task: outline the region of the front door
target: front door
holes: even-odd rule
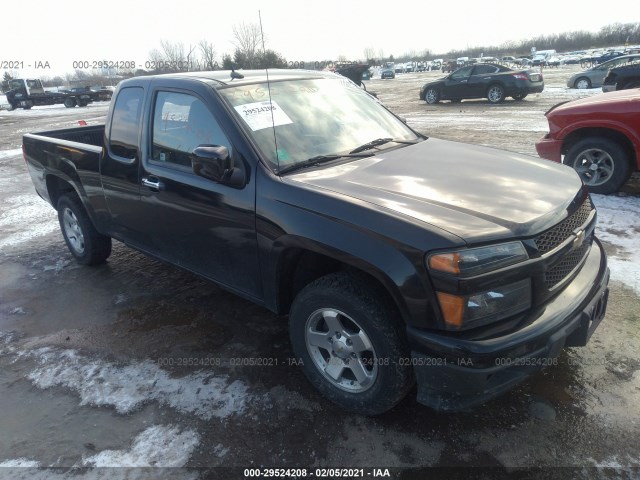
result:
[[[262,298],[259,271],[255,222],[255,181],[252,175],[246,175],[247,183],[239,188],[218,183],[195,174],[191,166],[191,154],[197,145],[219,145],[227,147],[235,167],[249,169],[221,127],[216,113],[211,107],[213,93],[204,91],[196,92],[185,89],[165,88],[157,84],[153,92],[149,127],[150,145],[142,165],[141,184],[141,200],[148,222],[155,223],[157,233],[150,246],[159,255],[174,263],[256,298]]]

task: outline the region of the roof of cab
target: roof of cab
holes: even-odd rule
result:
[[[235,73],[240,74],[244,77],[242,78],[231,79],[231,70],[199,72],[185,72],[139,77],[134,77],[125,81],[130,84],[142,80],[150,81],[157,78],[170,79],[184,79],[188,78],[203,81],[214,81],[221,87],[232,85],[240,85],[247,84],[262,83],[268,81],[275,81],[299,79],[326,78],[335,78],[337,74],[332,72],[326,71],[283,69],[268,69],[268,76],[265,69],[260,70],[236,70]]]

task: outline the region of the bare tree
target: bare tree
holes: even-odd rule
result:
[[[258,24],[252,23],[247,24],[243,22],[244,23],[233,25],[233,32],[235,40],[234,43],[236,50],[246,57],[249,68],[255,68],[256,60],[256,55],[262,42],[262,37],[260,28]]]
[[[218,65],[215,59],[216,57],[216,52],[214,46],[211,42],[202,39],[199,43],[200,53],[204,70],[215,70],[218,66]]]
[[[172,43],[162,39],[160,49],[153,49],[149,54],[149,59],[155,67],[151,69],[158,72],[174,72],[188,70],[188,57],[185,51],[184,43]]]
[[[375,51],[373,47],[365,47],[363,51],[365,59],[364,58],[365,62],[368,62],[375,59]]]

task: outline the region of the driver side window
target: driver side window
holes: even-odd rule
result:
[[[473,68],[473,66],[469,66],[458,70],[452,74],[451,75],[450,79],[453,80],[459,80],[464,79],[470,76],[471,71]]]
[[[198,145],[219,145],[227,147],[231,155],[231,145],[213,115],[207,107],[199,98],[185,93],[161,91],[156,94],[154,109],[152,141],[152,159],[159,162],[191,167],[191,154]]]

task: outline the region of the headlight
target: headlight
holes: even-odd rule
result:
[[[441,311],[447,326],[453,329],[470,328],[498,321],[531,308],[531,279],[525,279],[486,290],[462,295],[440,291],[436,292]],[[442,273],[463,279],[483,274],[525,261],[529,258],[521,241],[502,244],[434,254],[428,257],[427,264],[432,273]]]
[[[438,253],[430,256],[428,260],[428,265],[431,270],[452,274],[461,277],[468,277],[488,272],[529,259],[524,247],[521,242],[512,242],[503,244],[444,253]]]
[[[531,307],[531,279],[526,279],[508,285],[497,287],[487,291],[466,295],[457,295],[441,292],[437,292],[438,299],[446,324],[456,329],[473,327],[495,322],[524,311]]]

